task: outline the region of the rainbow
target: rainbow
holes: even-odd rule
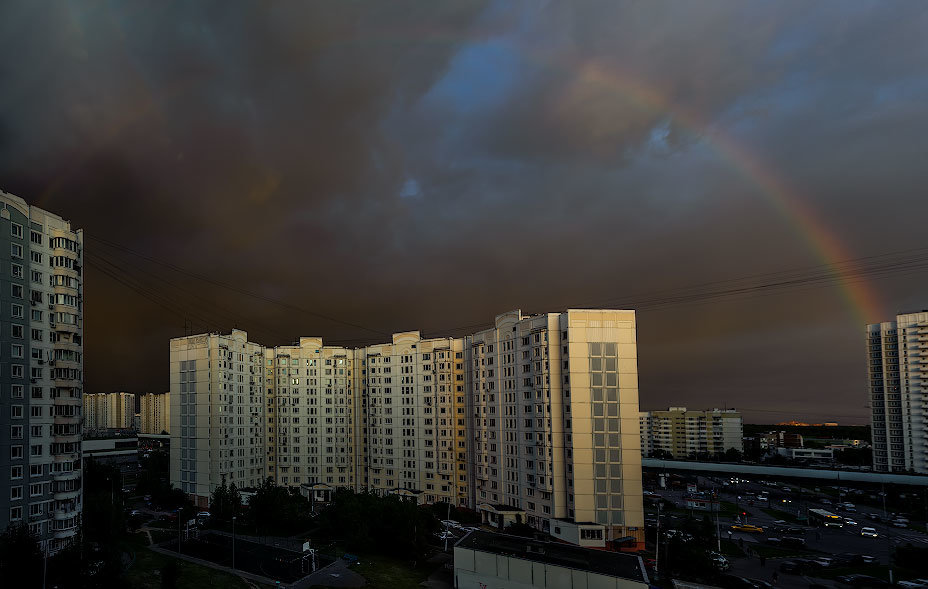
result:
[[[870,284],[852,274],[844,263],[855,256],[804,200],[799,191],[731,136],[722,132],[701,117],[671,100],[663,93],[634,76],[629,75],[614,67],[608,67],[592,61],[574,69],[579,84],[597,85],[632,101],[636,106],[645,110],[666,113],[686,128],[699,133],[707,139],[706,143],[746,180],[759,188],[764,196],[781,215],[792,224],[796,234],[805,242],[811,252],[838,277],[839,291],[860,325],[879,320],[883,315],[883,306]]]
[[[871,285],[866,281],[853,275],[843,263],[853,258],[852,253],[804,200],[798,190],[731,136],[722,132],[707,120],[672,100],[659,90],[641,79],[612,65],[607,66],[593,60],[582,63],[556,63],[548,58],[533,56],[522,50],[523,57],[538,65],[575,76],[576,85],[588,84],[604,88],[609,92],[627,99],[643,110],[668,114],[675,121],[706,138],[706,145],[712,149],[747,181],[755,185],[772,205],[793,227],[796,233],[814,255],[838,277],[839,292],[860,324],[879,320],[883,315],[883,306]],[[160,104],[187,91],[196,81],[188,79],[157,100],[150,88],[148,100],[138,106],[120,121],[106,130],[104,139],[71,166],[65,177],[69,176],[86,162],[93,153],[128,127],[149,116],[162,116]],[[440,31],[418,30],[412,36],[408,30],[399,34],[370,38],[346,37],[329,49],[358,44],[427,44],[458,45],[475,40]],[[264,202],[278,189],[280,179],[267,172],[247,196],[255,202]],[[39,197],[39,205],[58,190],[64,178],[59,178]],[[138,81],[145,85],[144,77],[136,66]]]

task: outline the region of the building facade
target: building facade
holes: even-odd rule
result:
[[[641,412],[639,417],[641,437],[640,444],[643,455],[651,456],[657,453],[666,453],[675,458],[685,458],[699,454],[717,455],[732,449],[742,452],[743,446],[743,428],[742,417],[737,411],[728,409],[716,409],[696,411],[681,407],[671,407],[665,411]]]
[[[302,337],[297,345],[269,348],[248,341],[246,332],[178,338],[171,341],[171,379],[172,405],[171,480],[203,506],[221,480],[247,488],[270,476],[277,484],[299,487],[315,499],[339,487],[402,495],[424,503],[448,502],[477,509],[487,518],[505,517],[549,532],[556,519],[599,525],[605,539],[644,535],[639,442],[635,317],[633,311],[571,311],[525,317],[518,310],[496,317],[495,327],[464,338],[423,338],[415,331],[394,334],[391,342],[354,349],[324,345],[321,338]],[[203,427],[222,428],[229,413],[239,422],[241,441],[263,436],[253,454],[241,454],[251,446],[232,440],[238,466],[224,462],[228,439]],[[246,358],[239,372],[229,372],[229,353]],[[227,386],[237,387],[230,402]]]
[[[0,362],[0,522],[0,531],[12,523],[25,523],[50,553],[68,545],[77,534],[82,502],[81,423],[83,374],[82,339],[83,233],[71,229],[70,223],[17,197],[0,191]]]
[[[83,430],[85,434],[99,430],[114,429],[131,429],[133,425],[133,419],[135,415],[135,394],[124,392],[113,392],[109,393],[88,393],[83,396],[84,419]]]
[[[159,434],[163,432],[170,432],[170,400],[171,394],[168,392],[159,394],[151,393],[140,395],[139,429],[140,433],[153,434]]]
[[[874,470],[880,472],[913,472],[928,475],[928,311],[896,315],[896,321],[867,325],[869,399],[871,406],[871,417]]]

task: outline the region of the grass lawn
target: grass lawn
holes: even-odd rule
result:
[[[359,564],[351,567],[368,581],[366,587],[373,589],[418,589],[420,583],[424,581],[436,566],[425,562],[420,562],[417,568],[413,568],[411,562],[379,556],[359,556]]]
[[[249,585],[238,577],[225,572],[212,569],[156,553],[147,548],[147,538],[142,534],[135,534],[127,540],[125,549],[134,551],[135,559],[126,574],[128,584],[135,589],[161,589],[161,572],[164,566],[173,559],[178,565],[177,589],[196,589],[211,588],[248,589]]]

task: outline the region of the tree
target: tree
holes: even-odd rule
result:
[[[519,536],[528,538],[532,538],[535,536],[536,530],[531,526],[525,523],[519,522],[514,522],[505,527],[504,533],[511,535]]]
[[[43,556],[36,538],[31,534],[27,525],[23,523],[9,525],[0,537],[0,576],[5,586],[31,588],[41,586],[42,562]]]
[[[729,448],[721,455],[721,459],[726,462],[740,462],[742,458],[742,452],[734,448]]]

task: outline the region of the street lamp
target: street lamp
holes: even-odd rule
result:
[[[238,517],[234,516],[232,518],[232,566],[233,572],[235,569],[235,522]]]

